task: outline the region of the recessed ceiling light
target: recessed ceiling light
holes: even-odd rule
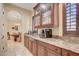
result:
[[[41,6],[44,10],[46,7],[43,3]]]

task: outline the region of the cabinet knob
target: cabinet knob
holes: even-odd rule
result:
[[[57,51],[57,47],[55,50]]]
[[[69,52],[68,54],[67,52],[67,56],[70,56]]]
[[[1,39],[4,39],[4,35],[2,35]]]

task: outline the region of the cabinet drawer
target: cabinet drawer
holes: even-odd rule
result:
[[[61,48],[55,46],[44,42],[38,41],[38,44],[42,45],[51,50],[56,52],[57,53],[61,55]]]
[[[48,44],[47,47],[53,51],[55,51],[57,53],[61,55],[61,48],[57,47],[53,45]]]
[[[47,49],[43,46],[39,44],[38,45],[38,49],[37,47],[38,51],[37,49],[38,53],[37,55],[40,56],[45,56],[46,54],[46,50],[44,49]]]
[[[62,49],[62,56],[79,56],[79,54],[65,49]]]
[[[47,49],[47,55],[50,56],[62,56],[60,54],[56,53],[56,52],[49,49]]]

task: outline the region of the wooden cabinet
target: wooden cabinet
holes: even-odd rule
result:
[[[38,4],[34,7],[34,15],[37,15],[41,13],[40,7],[40,3]]]
[[[24,37],[24,44],[27,49],[34,55],[36,56],[37,54],[37,44],[35,39],[25,36]]]
[[[47,43],[37,40],[27,36],[24,36],[24,44],[26,48],[28,48],[31,53],[36,56],[79,56],[79,53],[72,52],[72,51],[61,48]]]
[[[51,56],[51,55],[53,56],[57,55],[55,56],[60,56],[61,54],[61,50],[63,50],[59,47],[49,44],[47,44],[47,51],[48,53],[47,54]]]
[[[38,56],[45,56],[45,51],[46,53],[45,48],[43,45],[38,44],[38,49],[37,47],[38,51],[37,49],[38,53]]]
[[[26,36],[24,36],[24,46],[26,46]]]
[[[46,5],[47,8],[48,9],[43,12],[42,13],[42,27],[57,27],[59,24],[58,20],[59,22],[59,4],[55,3],[54,4],[50,4]]]
[[[58,26],[58,21],[59,17],[58,19],[59,13],[58,15],[59,11],[58,13],[59,10],[58,5],[57,3],[39,3],[41,4],[37,4],[34,8],[34,12],[35,10],[34,14],[35,24],[35,28],[37,26],[38,27],[42,27],[43,28],[48,27],[46,28],[51,27],[56,26],[54,27]]]
[[[29,38],[29,49],[32,54],[36,56],[37,54],[37,41],[34,39],[33,38]]]
[[[41,22],[40,17],[39,15],[41,14],[34,16],[34,24],[35,22],[34,27],[40,27],[41,26]]]
[[[33,48],[32,43],[32,41],[30,39],[30,37],[28,43],[29,41],[29,49],[31,53],[32,51],[32,46]]]
[[[54,46],[50,44],[44,42],[38,41],[38,55],[45,56],[60,56],[61,54],[61,48]]]
[[[38,42],[37,50],[38,54],[36,55],[41,56],[45,56],[46,54],[46,46],[45,48],[44,44],[39,44],[43,42],[39,41],[36,41]]]
[[[37,28],[41,27],[41,15],[40,4],[37,4],[34,8],[34,17],[33,15],[34,19],[34,27]]]
[[[53,23],[51,21],[52,19],[51,18],[52,14],[51,16],[52,12],[50,12],[54,10],[51,9],[51,4],[40,4],[46,7],[44,8],[42,8],[42,26],[48,25]],[[42,6],[41,5],[41,7],[42,7]]]
[[[79,56],[79,54],[65,49],[62,49],[62,56]]]
[[[29,46],[29,37],[25,36],[24,37],[24,44],[27,49]]]
[[[32,46],[32,51],[33,55],[35,55],[36,57],[37,53],[37,42],[34,38],[32,42],[32,44],[33,48]]]

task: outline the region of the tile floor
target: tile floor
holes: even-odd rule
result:
[[[6,53],[5,52],[5,56],[32,56],[32,54],[26,49],[28,48],[25,48],[23,44],[18,42],[14,42],[13,40],[8,40],[8,49]]]

